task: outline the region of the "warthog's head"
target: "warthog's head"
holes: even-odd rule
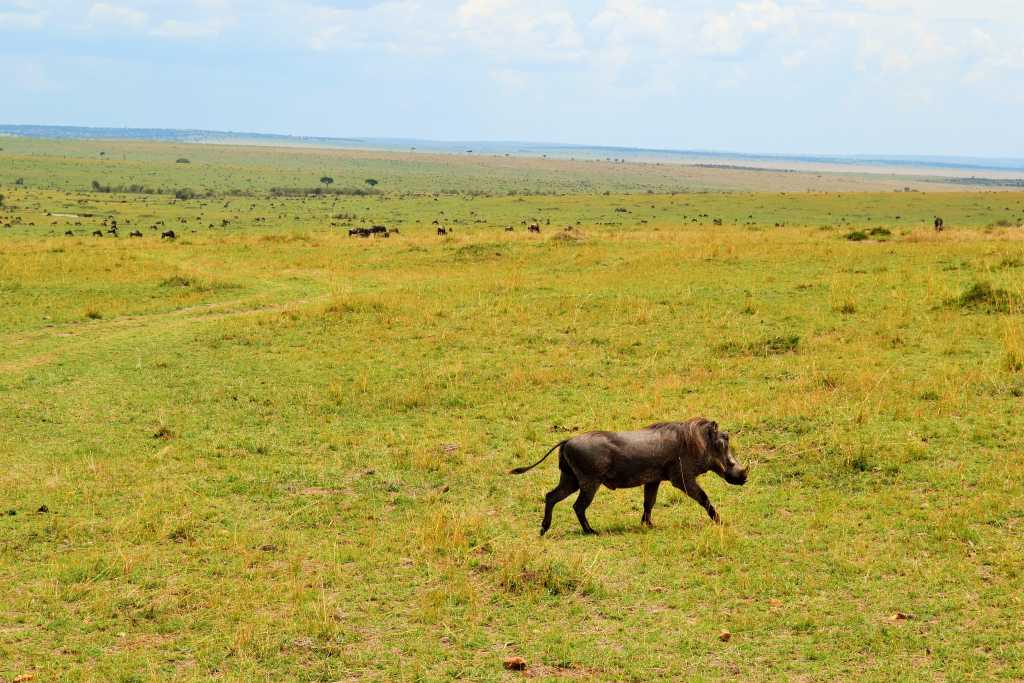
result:
[[[734,456],[729,440],[729,433],[719,430],[716,422],[708,422],[705,426],[705,438],[707,446],[706,452],[709,468],[730,484],[741,485],[746,483],[749,471],[749,466],[741,466]]]

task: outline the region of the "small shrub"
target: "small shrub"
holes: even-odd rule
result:
[[[599,591],[600,587],[591,574],[580,561],[567,562],[546,557],[534,557],[524,548],[504,553],[502,557],[497,558],[500,564],[495,575],[501,588],[512,594],[546,593],[551,596],[558,596],[574,594],[591,595]]]
[[[180,275],[176,275],[162,281],[158,286],[171,289],[180,288],[188,288],[194,292],[207,292],[236,289],[242,286],[236,283],[217,281],[208,281]]]
[[[178,158],[175,163],[182,164],[189,164],[190,162],[191,161],[187,158],[181,157],[183,158]]]
[[[855,304],[851,301],[846,301],[841,303],[833,305],[833,311],[843,314],[853,314],[857,312],[857,308]]]
[[[853,457],[849,462],[850,468],[857,472],[866,472],[873,469],[873,464],[867,456],[862,453]]]
[[[460,260],[484,260],[502,256],[504,253],[501,245],[490,243],[477,243],[462,246],[455,250],[454,257]]]
[[[988,282],[975,282],[959,296],[948,301],[949,304],[963,309],[993,313],[1009,313],[1011,309],[1020,305],[1020,297],[1002,288],[995,288]]]
[[[868,235],[862,231],[853,231],[845,235],[845,239],[852,241],[864,241],[868,239]]]
[[[726,355],[748,355],[761,356],[780,355],[791,352],[795,352],[798,348],[800,339],[799,335],[787,335],[785,336],[776,336],[750,342],[744,345],[736,342],[727,342],[716,347],[717,351]]]
[[[194,282],[190,279],[179,275],[175,275],[162,281],[159,286],[168,288],[177,287],[190,287]]]
[[[89,319],[94,320],[100,319],[103,317],[101,312],[94,308],[88,308],[85,312],[85,317]]]
[[[1008,350],[1004,357],[1004,367],[1010,372],[1021,372],[1024,368],[1024,355],[1014,350]]]
[[[797,335],[789,335],[787,336],[778,336],[765,339],[748,345],[751,352],[757,355],[777,355],[796,351],[799,344],[800,337]]]
[[[1013,256],[1004,256],[996,267],[1000,269],[1009,269],[1021,267],[1024,263],[1019,257]]]

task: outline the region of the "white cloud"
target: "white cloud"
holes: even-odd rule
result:
[[[726,56],[735,55],[745,48],[753,37],[759,35],[792,38],[798,33],[797,11],[791,5],[783,7],[772,0],[761,0],[757,2],[741,2],[728,12],[710,14],[701,27],[699,33],[698,51],[705,54]]]
[[[226,27],[226,21],[217,18],[206,20],[190,20],[168,19],[161,22],[153,31],[153,35],[164,38],[179,39],[197,39],[212,38],[220,36]]]
[[[493,69],[489,73],[491,79],[508,89],[519,91],[524,90],[528,87],[530,82],[529,76],[526,72],[516,69],[505,68],[501,69]]]
[[[38,60],[16,57],[6,57],[0,56],[0,81],[12,85],[14,89],[37,94],[53,91],[59,89],[59,84],[51,78],[45,66]]]
[[[121,26],[134,29],[141,29],[148,23],[148,17],[146,13],[136,9],[101,2],[92,5],[88,14],[90,25],[106,25]]]
[[[32,11],[0,11],[0,30],[33,30],[42,28],[45,16],[43,12]]]
[[[466,0],[455,10],[454,19],[459,38],[483,53],[500,61],[552,62],[580,60],[585,54],[584,41],[571,11],[559,3],[540,0]]]

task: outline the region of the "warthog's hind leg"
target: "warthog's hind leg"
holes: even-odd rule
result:
[[[570,471],[562,470],[560,480],[557,486],[546,495],[545,500],[545,510],[540,532],[541,537],[547,532],[551,524],[552,512],[555,505],[579,489],[579,484],[574,474]]]
[[[653,528],[651,513],[655,504],[660,481],[655,481],[645,484],[644,489],[644,496],[643,513],[641,523]]]
[[[590,526],[585,513],[592,501],[600,484],[596,482],[581,482],[580,487],[580,492],[573,506],[584,533],[587,534],[596,534],[596,531]]]

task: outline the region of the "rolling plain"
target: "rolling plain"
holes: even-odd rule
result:
[[[1024,666],[1024,192],[967,191],[929,179],[480,156],[0,138],[0,677],[63,681],[565,679],[634,680],[1021,680]],[[683,493],[663,487],[651,530],[640,526],[642,490],[600,491],[588,514],[599,536],[583,537],[568,502],[558,506],[549,535],[538,538],[544,495],[558,480],[553,459],[520,478],[505,474],[576,431],[631,428],[704,414],[731,432],[737,456],[753,465],[749,484],[737,489],[708,474],[702,481],[725,522],[716,526]],[[387,225],[391,237],[349,237],[349,228]],[[511,655],[527,661],[525,673],[502,668]]]

